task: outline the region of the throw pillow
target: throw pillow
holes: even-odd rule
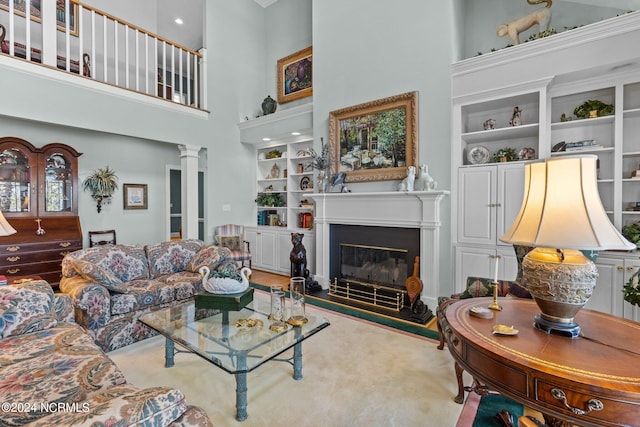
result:
[[[0,338],[18,335],[48,329],[57,325],[56,313],[54,308],[55,300],[54,292],[49,284],[44,281],[35,281],[16,285],[0,286]]]
[[[208,267],[210,271],[214,271],[216,269],[223,263],[230,254],[230,249],[220,246],[204,246],[196,255],[187,267],[187,270],[191,272],[198,273],[200,268],[204,266]]]
[[[123,293],[127,291],[127,286],[119,278],[108,271],[91,262],[80,259],[71,260],[75,270],[85,279],[102,285],[110,290]]]
[[[493,296],[493,281],[492,279],[476,277],[469,277],[467,280],[467,288],[460,296],[461,299],[469,298]],[[509,291],[509,286],[511,282],[499,280],[498,283],[497,296],[505,296]]]
[[[242,235],[228,235],[226,236],[217,236],[217,240],[218,239],[221,246],[228,248],[232,251],[243,251],[243,240]]]

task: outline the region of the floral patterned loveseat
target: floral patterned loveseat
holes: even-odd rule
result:
[[[71,297],[75,308],[76,322],[86,328],[97,344],[105,351],[111,351],[157,334],[136,320],[144,313],[180,303],[203,290],[201,277],[198,271],[205,264],[212,271],[226,263],[230,251],[224,247],[205,245],[201,240],[177,240],[143,246],[117,245],[94,246],[70,253],[63,257],[60,290]]]
[[[55,294],[47,282],[40,280],[17,285],[0,286],[0,392],[3,404],[0,413],[0,425],[9,426],[127,426],[131,425],[150,426],[212,426],[208,416],[200,408],[187,406],[184,396],[179,390],[167,387],[155,387],[139,389],[127,382],[122,373],[106,354],[93,341],[93,337],[74,322],[73,306],[69,297],[63,294]]]

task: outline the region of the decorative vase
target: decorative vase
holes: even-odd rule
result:
[[[242,268],[240,272],[243,281],[238,281],[231,278],[209,278],[210,269],[205,265],[198,270],[202,277],[202,284],[204,289],[210,293],[219,294],[231,294],[243,292],[249,287],[249,282],[248,278],[252,271],[247,267]]]
[[[290,296],[290,316],[287,323],[293,326],[301,326],[308,322],[307,321],[305,310],[305,277],[291,277],[289,286]]]
[[[276,101],[268,95],[263,101],[262,104],[262,108],[264,115],[266,115],[271,114],[275,112],[277,107],[277,101]]]
[[[323,193],[327,191],[328,183],[328,177],[326,169],[319,169],[317,178],[318,190],[319,193]]]

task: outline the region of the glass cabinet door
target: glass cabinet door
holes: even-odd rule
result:
[[[73,172],[71,159],[62,152],[54,152],[46,157],[44,173],[44,212],[48,213],[57,212],[71,212],[73,209]]]
[[[42,151],[39,155],[39,179],[38,216],[65,216],[71,214],[77,214],[77,158],[80,154],[70,147],[60,143],[53,143],[42,147]]]
[[[32,189],[35,184],[34,167],[34,157],[17,146],[9,144],[2,144],[0,147],[0,209],[4,214],[19,213],[27,213],[32,212],[33,208],[32,201]]]

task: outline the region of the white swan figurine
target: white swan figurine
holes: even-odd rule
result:
[[[249,288],[249,280],[248,278],[252,271],[247,267],[243,267],[240,272],[242,279],[240,282],[234,279],[228,278],[209,278],[210,270],[207,266],[203,266],[198,270],[202,278],[202,284],[205,290],[211,293],[218,294],[233,294],[243,292]]]

